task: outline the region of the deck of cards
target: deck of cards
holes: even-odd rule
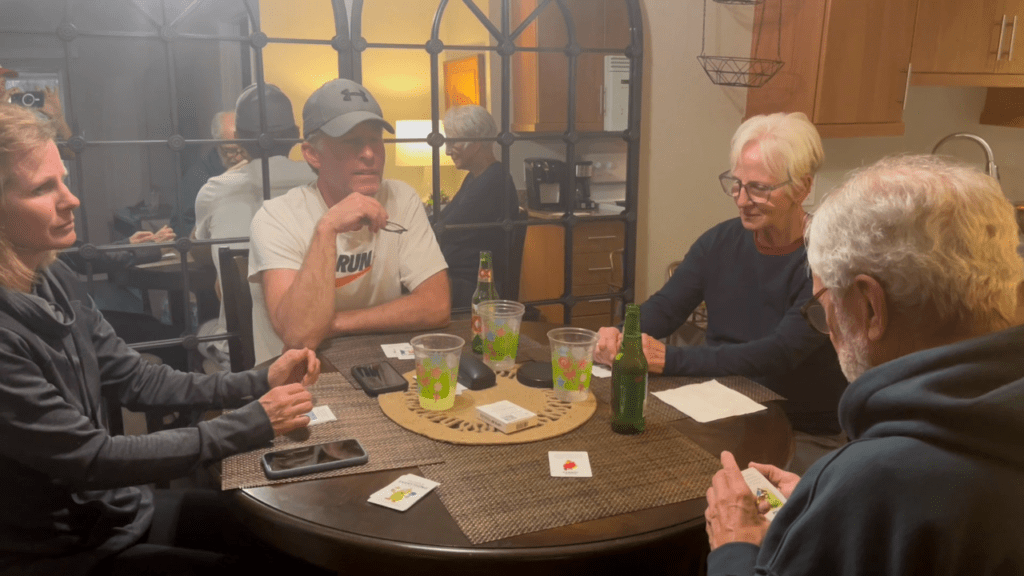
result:
[[[374,493],[369,497],[368,502],[401,511],[405,511],[440,484],[439,483],[411,474],[405,474],[383,488]]]
[[[748,468],[741,473],[748,486],[754,495],[758,503],[764,502],[768,502],[770,509],[765,515],[767,520],[772,521],[777,512],[785,503],[786,499],[778,490],[775,486],[771,484],[763,474],[754,468]]]

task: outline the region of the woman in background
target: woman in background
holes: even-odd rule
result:
[[[440,213],[437,223],[446,225],[505,221],[506,215],[513,220],[519,219],[519,203],[513,179],[494,155],[494,143],[489,141],[446,143],[446,153],[451,157],[456,168],[469,172],[454,198]],[[451,285],[452,306],[468,307],[477,282],[480,251],[489,249],[493,256],[496,286],[503,297],[508,297],[509,279],[501,277],[507,269],[510,253],[507,235],[501,227],[475,230],[446,230],[438,236],[438,241],[448,266]],[[497,126],[489,112],[481,106],[468,105],[449,108],[443,120],[446,138],[494,138],[497,134]],[[513,245],[511,250],[521,250],[521,247]]]

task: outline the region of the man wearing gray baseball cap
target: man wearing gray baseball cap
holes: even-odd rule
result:
[[[385,156],[383,130],[393,131],[372,94],[362,85],[347,79],[335,79],[323,85],[310,96],[303,109],[303,156],[318,178],[311,184],[294,188],[285,195],[265,202],[252,221],[249,266],[253,305],[254,345],[257,363],[273,357],[285,349],[317,346],[328,337],[344,334],[431,329],[447,325],[450,319],[449,288],[445,262],[416,191],[406,183],[382,178]]]

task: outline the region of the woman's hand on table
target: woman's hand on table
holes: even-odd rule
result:
[[[310,420],[306,414],[313,409],[313,398],[307,388],[316,382],[320,373],[320,362],[313,351],[307,348],[285,351],[268,369],[268,383],[271,389],[259,399],[271,423],[276,437],[308,425]]]
[[[772,485],[779,489],[780,493],[788,499],[799,481],[801,476],[783,470],[771,465],[750,462],[749,466],[756,469],[764,475]],[[766,502],[764,502],[766,509],[761,513],[766,513],[770,505]]]
[[[317,380],[321,370],[320,362],[314,351],[307,348],[286,350],[268,369],[268,384],[272,388],[293,383],[299,383],[304,386],[312,386]]]
[[[648,365],[648,372],[656,374],[660,374],[664,371],[666,355],[666,345],[660,341],[646,334],[642,334],[642,343],[643,349]]]
[[[274,387],[260,398],[259,402],[263,407],[272,425],[276,437],[308,425],[310,420],[307,415],[313,408],[312,396],[302,383],[291,383]]]
[[[760,546],[769,527],[769,521],[759,512],[755,498],[743,477],[733,455],[727,451],[723,451],[721,455],[722,469],[715,474],[706,494],[708,506],[705,512],[706,528],[711,549],[714,550],[721,545],[733,542],[745,542]]]
[[[618,351],[621,346],[622,334],[616,327],[601,327],[598,332],[598,340],[594,354],[594,362],[611,366]]]

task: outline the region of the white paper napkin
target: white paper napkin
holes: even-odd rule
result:
[[[708,422],[732,416],[747,414],[766,409],[766,407],[753,401],[746,396],[722,385],[716,379],[706,382],[682,386],[678,388],[652,393],[657,397],[700,423]]]

